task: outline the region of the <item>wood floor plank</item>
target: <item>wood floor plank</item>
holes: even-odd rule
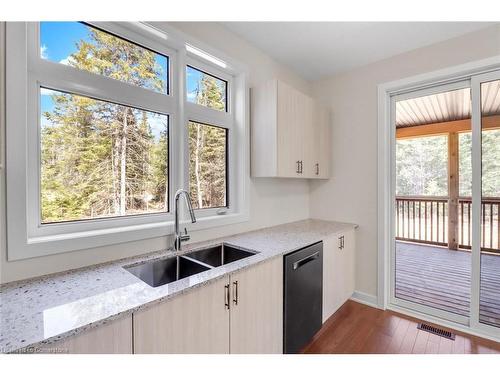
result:
[[[402,344],[399,350],[399,353],[404,354],[411,354],[417,337],[418,332],[417,325],[415,322],[410,322],[409,326],[406,333]]]
[[[429,340],[429,333],[425,331],[421,330],[419,330],[417,334],[417,338],[416,338],[412,353],[417,354],[423,354],[426,352],[427,344]]]
[[[410,321],[405,319],[401,319],[399,323],[395,333],[392,339],[387,348],[386,353],[398,353],[400,349],[410,324]]]
[[[428,354],[449,353],[500,353],[500,343],[473,336],[456,330],[450,330],[457,335],[454,341],[415,328],[420,320],[387,310],[385,311],[366,306],[349,300],[329,319],[325,323],[321,329],[304,349],[303,353],[317,354],[321,353],[370,354],[424,353]],[[445,328],[431,324],[439,328]]]
[[[430,340],[428,340],[426,346],[425,354],[438,354],[439,352],[439,343],[434,342]]]
[[[465,341],[464,337],[460,335],[456,335],[455,340],[452,344],[452,353],[455,354],[465,354]]]
[[[439,347],[439,354],[451,354],[452,352],[452,347],[453,341],[447,338],[442,337],[440,338]]]

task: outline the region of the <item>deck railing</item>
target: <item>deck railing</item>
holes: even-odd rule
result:
[[[395,208],[396,239],[447,246],[448,242],[448,197],[419,197],[397,196]],[[484,251],[500,252],[500,198],[486,198],[482,200],[481,225],[481,246]],[[471,233],[472,209],[471,198],[460,198],[458,202],[458,247],[463,248],[471,248]]]
[[[404,197],[398,196],[396,199],[396,238],[398,239],[446,246],[448,242],[447,235],[448,231],[447,227],[448,223],[448,199],[445,197]]]

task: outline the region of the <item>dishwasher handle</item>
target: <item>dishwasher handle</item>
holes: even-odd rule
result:
[[[296,270],[306,264],[320,257],[320,252],[318,251],[308,256],[293,263],[293,270]]]

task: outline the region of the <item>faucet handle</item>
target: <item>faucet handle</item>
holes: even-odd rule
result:
[[[190,239],[190,235],[188,235],[187,230],[187,228],[184,228],[184,234],[182,235],[180,235],[180,240],[183,241],[188,241]]]

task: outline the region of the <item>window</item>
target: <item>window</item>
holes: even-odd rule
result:
[[[168,57],[162,55],[104,31],[86,24],[78,22],[40,22],[40,54],[41,58],[87,71],[98,74],[137,86],[163,93],[168,93]]]
[[[8,260],[14,260],[164,236],[173,230],[172,198],[178,188],[190,191],[198,220],[192,230],[240,222],[248,219],[248,130],[246,120],[246,88],[244,68],[233,62],[217,64],[190,50],[181,36],[145,23],[127,22],[82,23],[78,22],[43,22],[39,23],[10,23],[6,25],[7,98],[7,178]],[[218,55],[210,50],[210,57]]]
[[[227,207],[227,136],[228,130],[223,128],[208,125],[190,121],[188,125],[189,139],[189,190],[194,208],[202,208]]]
[[[40,122],[41,154],[41,223],[46,223],[168,211],[168,116],[77,95],[41,88],[41,116]]]
[[[187,99],[189,102],[205,106],[220,111],[227,111],[227,82],[212,75],[204,72],[188,65],[186,68],[186,73]]]

